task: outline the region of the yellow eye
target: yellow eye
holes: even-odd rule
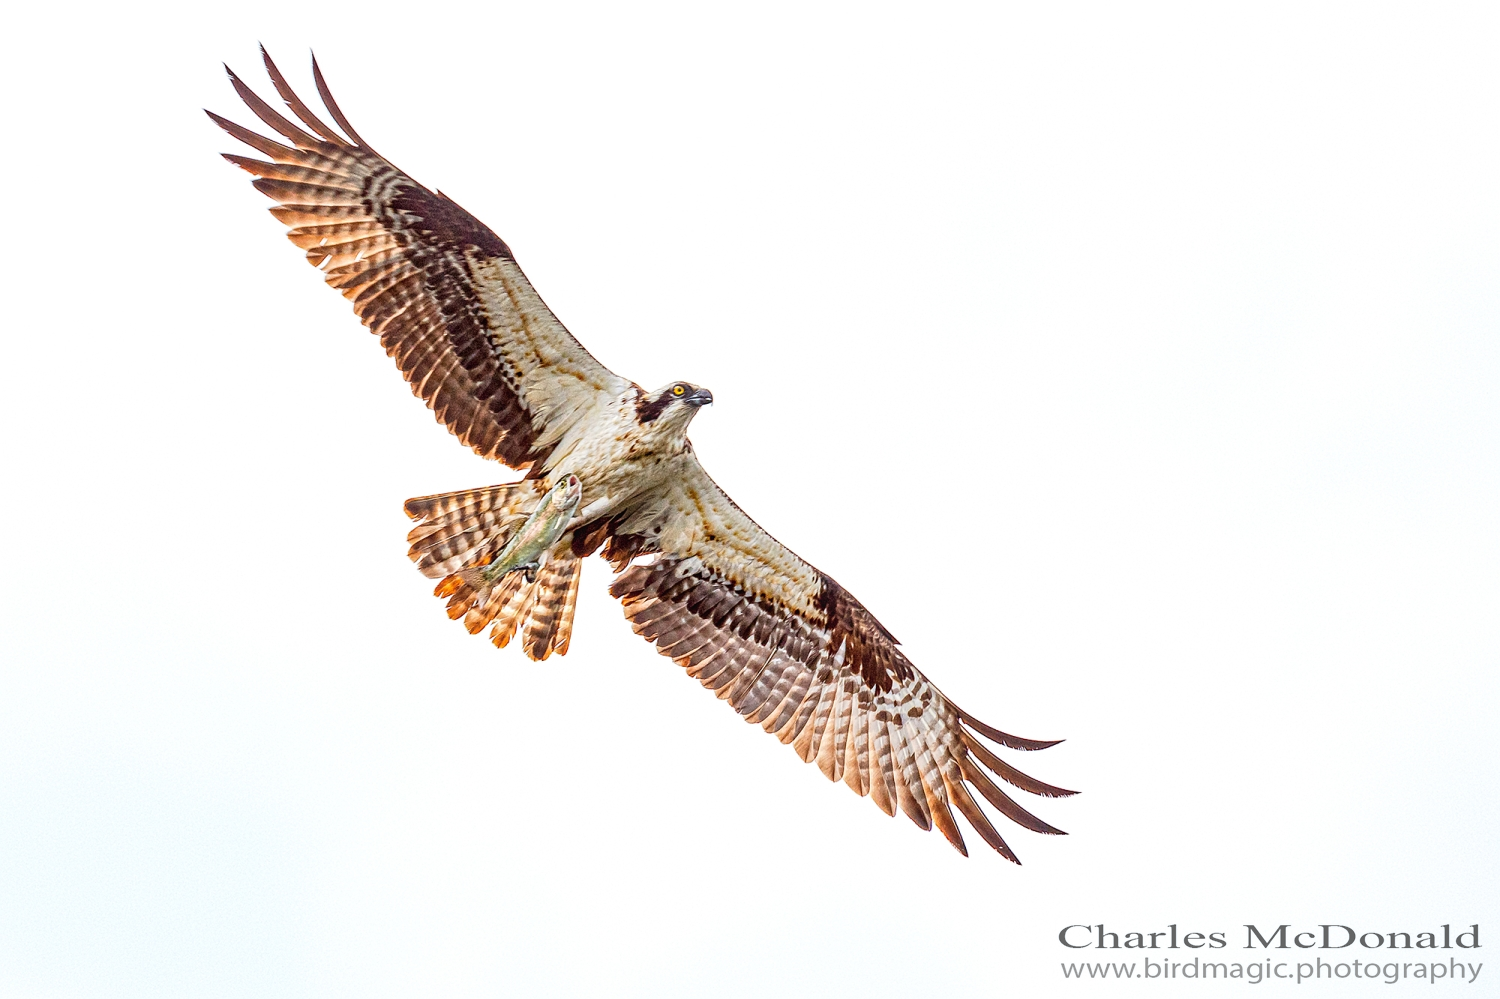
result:
[[[685,394],[685,386],[678,384],[673,387],[672,392],[673,395],[679,397]]]

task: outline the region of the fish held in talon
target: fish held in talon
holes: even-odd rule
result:
[[[490,564],[460,570],[459,576],[479,593],[485,594],[503,577],[511,572],[522,571],[528,582],[534,581],[535,573],[548,553],[565,533],[582,497],[581,481],[574,475],[570,475],[548,492],[529,517]]]

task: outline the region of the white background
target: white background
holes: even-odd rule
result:
[[[224,12],[130,4],[9,15],[4,65],[6,222],[3,667],[0,671],[0,995],[30,997],[1213,995],[1245,988],[1062,983],[1061,926],[1227,931],[1238,958],[1244,923],[1417,931],[1480,922],[1490,956],[1500,933],[1495,734],[1500,483],[1500,33],[1494,4],[847,5],[243,4]],[[691,434],[707,469],[766,528],[857,593],[948,695],[992,725],[1065,745],[1008,759],[1080,797],[1027,803],[1070,837],[1002,829],[1026,866],[1006,864],[970,833],[972,859],[857,798],[717,702],[628,631],[599,560],[587,564],[571,654],[539,665],[462,632],[405,557],[405,497],[504,480],[439,428],[349,311],[287,243],[201,106],[252,124],[218,67],[226,59],[268,97],[258,40],[310,99],[309,45],[354,124],[378,150],[497,229],[561,318],[606,365],[649,386],[684,377],[714,389]]]

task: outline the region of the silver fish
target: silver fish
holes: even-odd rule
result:
[[[461,569],[459,574],[464,581],[483,594],[510,572],[523,571],[528,582],[533,581],[542,558],[564,533],[581,500],[581,481],[574,475],[570,475],[546,494],[533,512],[489,565]]]

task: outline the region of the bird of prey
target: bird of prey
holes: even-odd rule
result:
[[[686,433],[691,420],[714,398],[707,388],[680,380],[649,391],[598,363],[551,312],[521,270],[506,243],[451,199],[418,183],[374,150],[347,122],[313,59],[314,84],[338,131],[308,109],[262,49],[270,81],[296,122],[276,111],[228,70],[233,89],[278,141],[208,112],[225,131],[266,158],[227,154],[276,205],[269,209],[329,285],[341,292],[437,419],[477,454],[526,473],[520,481],[407,500],[412,558],[472,634],[487,628],[496,646],[515,638],[534,661],[568,650],[582,559],[599,551],[617,573],[610,587],[633,629],[736,711],[893,816],[898,808],[923,830],[934,826],[967,856],[954,807],[995,851],[1019,863],[972,792],[1012,821],[1039,833],[1060,833],[1015,802],[993,779],[1044,797],[1072,794],[1019,772],[983,740],[1016,750],[1040,750],[1056,743],[1015,737],[981,722],[945,697],[905,656],[893,635],[847,590],[774,539],[738,507],[702,469]],[[510,571],[518,531],[539,551],[523,570]]]

